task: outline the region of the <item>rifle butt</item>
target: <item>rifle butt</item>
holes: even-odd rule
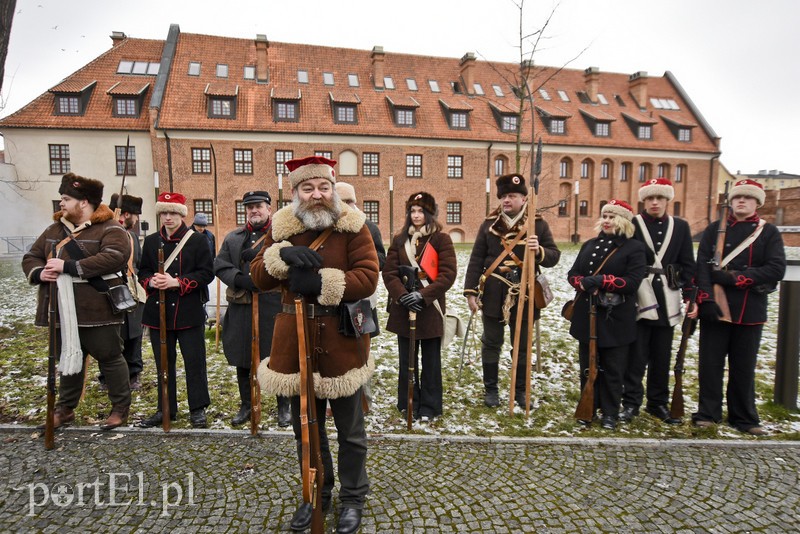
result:
[[[581,421],[591,422],[594,415],[594,385],[592,380],[587,380],[582,392],[581,398],[575,412],[575,418]]]
[[[260,362],[260,345],[259,322],[259,304],[258,293],[252,293],[252,304],[251,327],[252,336],[251,351],[250,374],[251,401],[250,431],[252,436],[257,436],[261,417],[261,399],[257,373]]]
[[[725,292],[724,287],[717,284],[713,285],[714,299],[721,311],[723,315],[718,320],[726,322],[731,322],[731,315],[726,293]]]
[[[416,366],[416,312],[409,311],[409,348],[407,372],[408,373],[407,388],[407,430],[411,431],[413,419],[413,405],[414,383],[415,378],[414,373]]]
[[[676,419],[684,417],[685,413],[682,384],[682,378],[676,371],[675,375],[676,379],[675,388],[674,386],[670,410],[670,417]]]

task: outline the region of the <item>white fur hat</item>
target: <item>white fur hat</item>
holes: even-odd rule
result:
[[[766,195],[762,185],[756,181],[748,179],[744,179],[735,183],[729,194],[729,198],[732,199],[737,196],[748,196],[756,199],[759,207],[764,205]]]

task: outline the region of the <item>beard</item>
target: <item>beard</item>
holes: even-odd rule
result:
[[[334,191],[330,200],[321,199],[302,202],[296,194],[292,203],[294,215],[298,217],[306,228],[312,230],[322,230],[332,226],[339,218],[341,214],[341,207],[338,194]]]

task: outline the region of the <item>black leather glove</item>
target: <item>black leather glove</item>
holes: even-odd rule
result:
[[[243,262],[250,263],[258,254],[259,250],[252,248],[247,248],[242,251],[241,255],[241,259]]]
[[[711,270],[710,277],[711,281],[715,284],[726,286],[730,286],[735,285],[735,279],[734,275],[730,272],[721,270]]]
[[[699,305],[699,318],[706,321],[713,322],[717,322],[723,314],[716,302],[712,301],[705,301]]]
[[[417,290],[413,292],[404,294],[399,299],[399,303],[411,311],[418,312],[422,310],[425,306],[424,300],[422,296]]]
[[[302,295],[307,297],[320,295],[322,287],[322,276],[315,270],[297,267],[290,267],[289,272],[289,288],[291,292]]]
[[[236,287],[249,291],[254,292],[258,292],[260,291],[254,284],[250,275],[239,273],[235,275],[234,283]]]
[[[592,276],[586,276],[580,281],[584,291],[590,293],[597,289],[601,287],[603,280],[603,275],[596,275]]]
[[[288,246],[280,249],[279,255],[284,262],[291,267],[312,268],[319,268],[322,264],[322,257],[315,251],[305,246]]]

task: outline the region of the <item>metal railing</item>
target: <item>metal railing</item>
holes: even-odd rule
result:
[[[37,236],[10,236],[6,237],[0,236],[0,256],[20,256],[28,251],[37,238]]]

